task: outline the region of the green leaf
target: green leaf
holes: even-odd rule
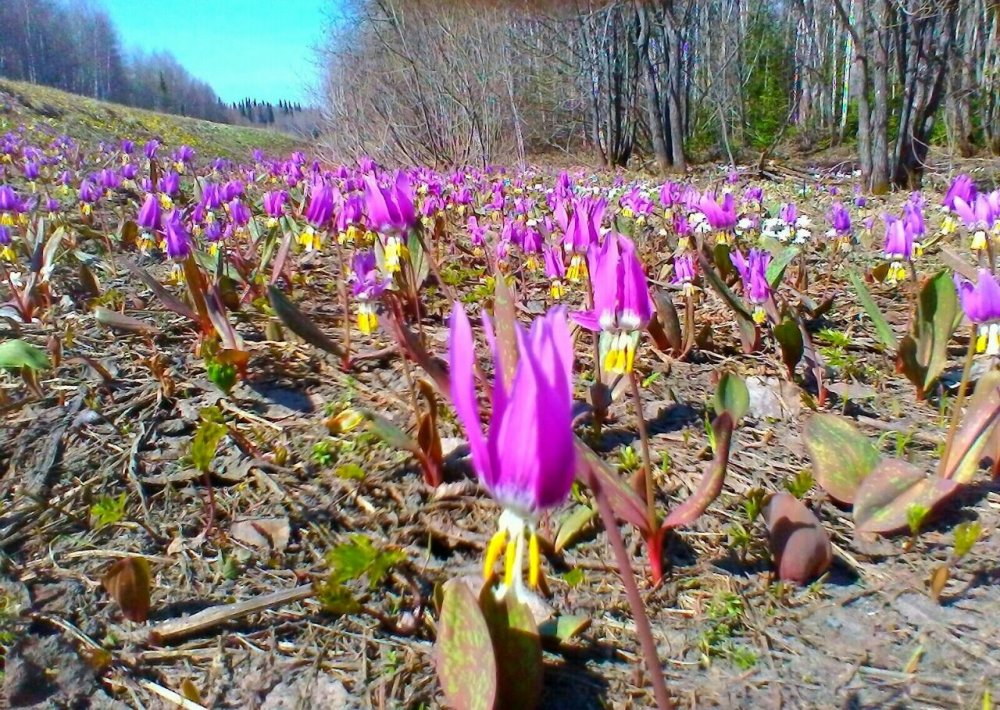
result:
[[[947,346],[959,319],[960,310],[956,288],[951,274],[947,271],[941,271],[926,282],[920,291],[916,318],[913,331],[917,345],[916,358],[918,363],[925,368],[924,379],[922,387],[924,392],[928,391],[947,365],[948,361]]]
[[[13,339],[0,343],[0,368],[9,369],[18,369],[24,367],[33,370],[41,370],[50,367],[50,362],[46,352],[20,339]]]
[[[592,622],[592,618],[582,615],[563,615],[542,622],[539,626],[540,635],[547,638],[554,638],[561,643],[565,643],[580,635],[589,628]]]
[[[212,416],[203,414],[203,416],[192,442],[189,455],[193,466],[203,473],[209,473],[219,443],[226,434],[228,430],[227,426],[214,420]]]
[[[714,409],[717,415],[728,412],[734,423],[738,423],[745,415],[749,409],[749,393],[746,383],[741,377],[726,371],[719,380],[714,397]]]
[[[891,327],[878,307],[860,275],[855,270],[848,270],[848,275],[856,292],[862,306],[874,325],[878,338],[888,350],[893,351],[897,350],[897,340]]]
[[[327,553],[326,560],[330,570],[329,579],[333,582],[340,584],[367,576],[370,589],[374,589],[387,577],[392,568],[406,560],[406,554],[402,550],[376,548],[365,534],[356,533],[351,535],[349,541],[336,546]]]
[[[328,578],[317,588],[317,597],[325,612],[336,615],[345,615],[359,613],[362,609],[362,605],[355,597],[352,592],[341,584]]]
[[[352,463],[342,465],[336,468],[334,472],[335,476],[344,480],[363,480],[366,476],[365,471],[357,464]]]
[[[436,670],[447,705],[462,710],[493,710],[498,700],[498,665],[490,630],[477,598],[469,587],[460,580],[450,580],[443,584],[440,617],[437,624],[437,636],[434,648]]]
[[[967,407],[962,424],[956,432],[949,451],[945,452],[946,458],[942,466],[941,476],[963,484],[969,483],[977,471],[987,445],[1000,417],[1000,371],[991,370],[980,379]]]
[[[750,313],[740,299],[729,288],[703,254],[699,254],[699,262],[702,268],[702,274],[708,284],[722,299],[732,311],[739,327],[744,353],[750,353],[757,349],[759,342],[759,332]],[[724,251],[728,256],[728,246]]]
[[[913,509],[924,508],[931,513],[944,501],[962,487],[960,483],[933,475],[929,475],[907,462],[896,459],[884,459],[872,473],[867,476],[858,488],[854,503],[853,516],[857,531],[862,532],[889,534],[909,529]]]
[[[853,503],[859,485],[876,467],[881,457],[876,447],[847,420],[836,415],[819,413],[812,416],[805,425],[803,432],[804,443],[812,461],[814,476],[822,488],[834,499],[844,503]]]
[[[577,505],[563,521],[559,528],[554,544],[555,552],[560,553],[577,540],[591,528],[591,522],[596,515],[596,510],[588,505]]]
[[[480,607],[486,620],[493,643],[498,672],[498,692],[497,705],[501,708],[537,708],[541,694],[543,669],[541,641],[533,615],[528,605],[517,600],[513,594],[506,594],[501,601],[496,601],[492,587],[485,587],[480,596]]]
[[[802,333],[797,322],[787,316],[782,322],[774,326],[773,331],[774,337],[778,341],[782,358],[790,376],[793,374],[796,366],[803,356],[805,346]]]
[[[271,305],[279,319],[293,332],[307,342],[316,347],[339,357],[343,356],[343,349],[319,329],[317,325],[297,308],[285,295],[280,289],[273,285],[268,287],[268,294]]]
[[[799,247],[793,245],[784,249],[771,260],[766,271],[766,280],[772,289],[777,289],[787,267],[795,258],[800,252]]]

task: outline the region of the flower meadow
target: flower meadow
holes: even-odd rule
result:
[[[893,554],[920,560],[920,594],[935,604],[954,597],[994,535],[1000,406],[1000,292],[995,273],[1000,234],[1000,192],[964,173],[923,191],[872,199],[848,173],[777,183],[734,168],[671,180],[582,170],[384,167],[367,158],[332,166],[302,152],[229,161],[153,140],[86,144],[16,130],[0,138],[0,408],[6,433],[0,449],[0,643],[9,668],[32,634],[55,634],[84,659],[99,691],[202,707],[226,705],[201,663],[216,646],[286,656],[352,639],[383,639],[360,654],[397,682],[377,686],[408,707],[516,708],[555,704],[566,659],[616,658],[630,667],[604,696],[609,702],[664,707],[687,704],[684,675],[716,666],[747,670],[761,661],[743,640],[749,615],[733,584],[760,584],[770,609],[800,608],[837,579],[871,581],[892,572]],[[706,621],[681,647],[668,641],[671,613]],[[74,604],[48,612],[38,590],[73,583]],[[970,681],[959,694],[967,705],[991,691]],[[708,563],[723,550],[732,564]]]

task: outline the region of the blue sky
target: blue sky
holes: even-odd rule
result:
[[[190,73],[210,84],[225,102],[232,102],[247,97],[274,102],[283,99],[308,103],[310,86],[316,84],[317,72],[312,48],[322,36],[326,8],[331,6],[330,0],[149,0],[98,0],[107,10],[118,29],[127,50],[138,48],[148,51],[169,50]]]

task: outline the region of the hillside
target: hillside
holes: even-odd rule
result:
[[[284,155],[305,147],[305,143],[287,134],[250,127],[228,125],[127,107],[95,100],[46,87],[26,83],[0,79],[0,134],[25,126],[29,131],[53,136],[67,135],[81,142],[95,144],[101,141],[116,141],[128,137],[140,142],[154,137],[172,146],[187,144],[204,156],[235,158],[246,158],[253,149],[259,148],[272,155]]]

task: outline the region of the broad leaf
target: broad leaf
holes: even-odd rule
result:
[[[519,601],[511,594],[506,594],[500,602],[495,599],[492,587],[485,586],[480,596],[480,606],[488,625],[493,643],[498,672],[498,708],[535,708],[538,704],[542,688],[542,677],[543,671],[541,642],[534,618],[528,605]]]
[[[819,413],[812,416],[805,425],[803,435],[805,445],[813,464],[814,477],[826,492],[835,500],[845,503],[853,503],[858,487],[878,464],[880,455],[876,447],[847,420],[836,415]]]
[[[747,413],[750,404],[749,391],[745,382],[741,377],[726,371],[719,380],[714,397],[714,410],[717,415],[728,412],[734,423],[738,423]]]
[[[682,330],[678,314],[669,293],[658,290],[653,294],[653,300],[656,310],[653,318],[648,325],[648,330],[657,348],[661,351],[666,352],[681,353],[683,346]]]
[[[910,509],[917,507],[931,512],[962,486],[954,481],[927,474],[909,463],[896,459],[885,459],[878,466],[860,485],[855,498],[853,516],[858,532],[889,534],[909,529]]]
[[[44,351],[20,339],[12,339],[0,343],[0,369],[12,369],[27,368],[31,370],[40,370],[48,368],[50,364],[49,358]]]
[[[591,523],[597,514],[596,510],[588,505],[577,505],[563,520],[559,527],[554,544],[555,553],[560,553],[577,540],[588,530],[592,527]]]
[[[777,254],[770,262],[766,270],[766,280],[772,289],[777,289],[787,267],[795,258],[800,252],[799,247],[793,245],[787,247]]]
[[[985,449],[1000,417],[1000,370],[991,370],[980,379],[973,395],[970,399],[962,424],[956,433],[940,472],[943,477],[964,484],[969,483],[978,469],[980,461],[986,453]]]
[[[498,694],[498,666],[488,624],[476,597],[468,586],[460,580],[449,580],[443,586],[440,617],[437,626],[437,637],[434,648],[436,670],[447,705],[460,710],[494,710]]]
[[[273,285],[268,287],[268,294],[271,305],[279,319],[293,332],[311,345],[342,358],[344,350],[317,327],[315,323],[299,310],[285,295],[280,289]]]
[[[926,393],[947,365],[948,359],[947,346],[957,324],[961,312],[954,282],[950,272],[941,271],[926,282],[920,292],[914,331],[917,345],[916,358],[918,363],[925,368],[923,385],[923,389]]]
[[[778,341],[782,358],[790,377],[794,374],[795,367],[802,358],[805,347],[802,334],[797,322],[787,316],[782,322],[774,326],[773,331],[774,337]]]

